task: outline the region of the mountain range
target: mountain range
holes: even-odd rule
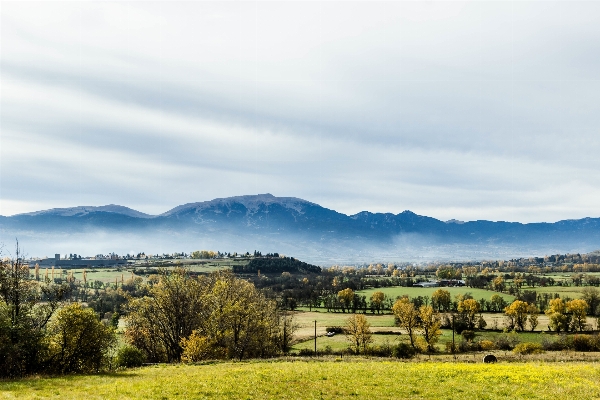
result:
[[[208,201],[181,205],[159,215],[150,215],[119,205],[59,208],[5,217],[0,215],[0,240],[7,250],[16,237],[29,256],[39,256],[70,253],[90,255],[109,252],[157,254],[208,249],[230,252],[243,252],[257,250],[264,252],[278,252],[315,263],[326,264],[345,262],[454,260],[497,259],[548,254],[587,252],[600,248],[600,217],[544,223],[495,222],[482,220],[465,222],[456,220],[444,221],[406,211],[398,214],[362,212],[354,215],[346,215],[302,199],[261,194],[216,199]]]

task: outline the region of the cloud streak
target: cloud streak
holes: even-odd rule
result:
[[[0,116],[0,214],[7,215],[44,208],[117,203],[156,215],[182,203],[243,194],[271,192],[276,195],[300,197],[349,214],[364,210],[396,213],[408,209],[441,219],[542,221],[599,216],[600,181],[599,91],[600,4],[592,2],[508,2],[360,3],[328,2],[136,3],[6,3],[2,4]]]

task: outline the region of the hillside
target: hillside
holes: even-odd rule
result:
[[[374,259],[405,260],[510,258],[520,256],[593,251],[600,248],[600,217],[560,221],[553,223],[531,223],[480,221],[443,221],[406,211],[396,214],[363,212],[353,215],[347,215],[301,199],[263,194],[251,196],[239,196],[181,205],[159,215],[148,215],[123,206],[79,207],[54,209],[0,218],[0,242],[9,245],[17,236],[30,256],[52,255],[57,252],[66,253],[91,254],[112,252],[123,253],[144,251],[154,253],[187,251],[203,248],[242,252],[258,250],[291,254],[307,261],[320,263],[370,261]]]

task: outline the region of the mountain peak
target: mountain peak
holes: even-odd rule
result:
[[[101,206],[80,206],[64,208],[56,208],[50,209],[27,213],[17,214],[17,216],[61,216],[65,217],[78,216],[76,217],[84,216],[91,213],[98,212],[105,212],[119,214],[137,218],[153,218],[154,216],[140,212],[136,210],[123,206],[112,204]]]
[[[190,203],[178,206],[160,215],[169,216],[191,211],[196,212],[209,208],[221,206],[229,207],[233,204],[240,204],[252,211],[263,205],[279,204],[285,208],[292,209],[301,212],[303,207],[308,205],[315,206],[317,204],[299,198],[291,197],[277,197],[269,193],[264,194],[236,196],[224,198],[217,198],[209,201]]]

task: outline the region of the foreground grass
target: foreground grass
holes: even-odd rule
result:
[[[193,366],[181,365],[148,367],[109,375],[73,376],[54,378],[36,378],[0,382],[0,398],[38,399],[44,398],[127,399],[159,399],[232,398],[236,399],[273,398],[332,399],[336,398],[419,399],[462,399],[466,398],[485,399],[523,398],[532,399],[587,399],[600,398],[600,364],[592,363],[523,363],[497,364],[411,363],[363,360],[349,361],[290,361],[227,363]]]

